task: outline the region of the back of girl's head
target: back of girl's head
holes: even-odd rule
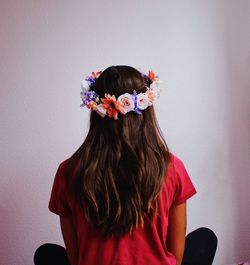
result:
[[[133,90],[135,90],[138,92],[142,92],[146,91],[145,83],[143,76],[139,71],[132,67],[128,66],[120,65],[122,66],[113,66],[109,67],[103,71],[96,81],[94,89],[99,95],[104,96],[104,93],[108,93],[117,97],[122,94],[127,92],[132,94]]]
[[[139,113],[131,112],[119,116],[117,120],[111,118],[107,116],[102,117],[94,111],[91,111],[90,118],[90,126],[89,131],[85,140],[81,146],[69,160],[69,164],[77,163],[76,178],[76,182],[74,182],[74,192],[77,196],[77,200],[82,206],[86,217],[99,231],[104,237],[108,237],[112,235],[121,236],[136,227],[143,224],[145,218],[150,220],[154,215],[157,209],[157,199],[164,181],[169,160],[169,155],[168,148],[161,134],[155,115],[153,105]],[[105,92],[118,98],[121,94],[128,93],[132,94],[134,90],[138,93],[145,92],[151,81],[145,79],[144,75],[132,67],[128,66],[112,66],[103,71],[91,88],[103,99]]]

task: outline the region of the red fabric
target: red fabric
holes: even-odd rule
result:
[[[65,184],[64,172],[67,160],[63,161],[60,165],[56,173],[49,203],[49,210],[58,215],[72,214],[74,221],[78,237],[79,255],[79,261],[78,265],[142,265],[146,264],[155,265],[175,265],[176,261],[174,255],[167,250],[165,241],[166,242],[168,223],[168,215],[171,204],[181,204],[196,193],[195,189],[186,170],[184,165],[181,160],[171,153],[171,163],[161,192],[159,196],[159,214],[152,222],[145,220],[145,224],[144,228],[137,228],[132,234],[128,234],[119,239],[113,238],[105,240],[100,236],[92,225],[87,222],[82,211],[72,198],[69,193]]]

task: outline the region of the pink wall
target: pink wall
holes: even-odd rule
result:
[[[250,165],[250,78],[250,18],[249,14],[250,6],[250,1],[240,1],[240,5],[237,1],[232,1],[231,5],[227,8],[226,27],[227,59],[227,63],[229,75],[228,82],[228,89],[230,97],[229,103],[230,109],[230,114],[228,118],[229,122],[230,148],[230,162],[235,192],[234,209],[232,215],[235,221],[234,253],[235,256],[242,257],[241,260],[247,257],[250,259],[250,213],[249,209]]]
[[[31,265],[34,252],[39,245],[48,242],[62,243],[58,217],[48,211],[47,206],[55,172],[60,161],[70,156],[83,141],[88,125],[88,112],[79,108],[80,80],[92,70],[98,70],[114,64],[128,64],[145,70],[151,68],[155,70],[165,82],[161,97],[156,105],[156,109],[160,125],[170,147],[184,162],[198,190],[198,195],[189,201],[188,232],[203,225],[213,229],[219,238],[219,243],[214,265],[233,263],[250,257],[250,235],[249,194],[250,180],[249,176],[250,140],[249,114],[250,22],[248,12],[250,8],[250,2],[246,0],[232,1],[161,1],[95,1],[75,1],[73,6],[69,1],[27,1],[1,1],[0,6],[0,75],[1,79],[0,102],[1,127],[0,154],[0,206],[1,211],[0,264],[20,265],[24,264]]]

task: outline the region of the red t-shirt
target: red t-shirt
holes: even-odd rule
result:
[[[65,168],[67,160],[63,161],[60,165],[56,173],[49,203],[49,209],[54,213],[60,215],[71,214],[73,218],[77,234],[79,253],[78,265],[143,265],[147,264],[154,265],[176,265],[176,260],[174,255],[167,250],[166,243],[168,224],[168,215],[171,205],[180,204],[184,202],[196,193],[195,189],[186,170],[184,165],[181,160],[171,153],[171,162],[169,166],[168,173],[160,194],[158,198],[159,202],[158,215],[152,222],[145,220],[144,228],[135,229],[132,234],[127,234],[120,238],[115,238],[103,239],[91,224],[86,221],[83,211],[70,195],[65,184]]]

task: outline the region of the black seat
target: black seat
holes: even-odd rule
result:
[[[211,265],[213,262],[215,254],[217,247],[218,240],[214,232],[208,228],[204,227],[202,227],[193,231],[186,236],[186,240],[184,254],[183,258],[182,265]]]
[[[65,248],[59,245],[50,243],[46,243],[46,244],[41,245],[36,251],[34,255],[34,264],[37,265],[67,265],[71,264],[69,262]]]

